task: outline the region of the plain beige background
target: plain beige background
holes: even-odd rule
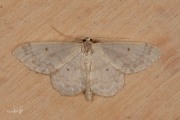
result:
[[[180,57],[180,0],[88,0],[1,0],[0,3],[0,119],[3,120],[180,120],[180,63],[179,65]],[[124,38],[131,38],[122,40],[127,41],[138,41],[150,43],[155,45],[163,51],[162,57],[150,67],[142,72],[126,76],[125,86],[114,97],[106,98],[95,95],[93,102],[87,102],[82,94],[71,97],[62,96],[52,88],[50,77],[31,71],[26,67],[12,55],[12,50],[17,46],[26,42],[41,41],[70,41],[70,39],[64,37],[53,29],[52,26],[59,30],[62,33],[75,38],[88,36],[94,38],[99,37],[104,38],[110,41],[113,39],[120,41]],[[24,111],[18,113],[9,112],[16,108]]]

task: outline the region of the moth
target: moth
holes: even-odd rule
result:
[[[52,82],[53,87],[59,92],[63,95],[73,96],[84,91],[85,97],[88,101],[92,101],[94,94],[101,96],[113,96],[123,87],[124,83],[124,74],[130,74],[135,73],[141,71],[145,69],[149,66],[161,56],[161,51],[156,47],[146,43],[134,42],[95,42],[92,38],[87,37],[76,43],[60,42],[43,42],[27,43],[20,46],[15,49],[13,53],[16,57],[28,67],[32,70],[43,74],[50,75]]]

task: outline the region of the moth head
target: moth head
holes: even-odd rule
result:
[[[86,42],[92,42],[92,39],[88,37],[86,37],[81,39],[83,40],[81,41]]]

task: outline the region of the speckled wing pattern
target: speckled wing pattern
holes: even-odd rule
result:
[[[149,66],[156,60],[160,57],[161,51],[157,48],[149,44],[144,43],[124,42],[117,42],[95,43],[88,43],[89,46],[85,46],[86,50],[90,49],[93,51],[91,56],[89,55],[91,62],[90,71],[86,70],[84,65],[85,61],[83,58],[84,54],[82,50],[82,43],[72,43],[50,42],[38,42],[36,43],[30,43],[24,44],[15,49],[13,53],[17,58],[32,70],[41,73],[46,74],[51,76],[52,82],[53,87],[63,95],[74,95],[87,90],[87,83],[90,84],[90,89],[92,93],[102,96],[112,96],[116,94],[116,92],[122,88],[124,84],[124,74],[131,74],[145,69]],[[87,78],[87,72],[88,72],[89,78]],[[90,80],[88,83],[87,79]]]
[[[111,63],[105,59],[99,53],[99,51],[95,51],[92,57],[92,63],[90,76],[90,80],[91,88],[92,92],[98,95],[103,96],[112,96],[116,94],[116,92],[122,88],[124,84],[124,74],[121,73],[118,69],[111,65]]]
[[[41,73],[50,75],[52,80],[52,84],[55,89],[63,95],[74,95],[81,92],[85,89],[85,78],[84,74],[85,72],[81,66],[82,65],[81,58],[81,54],[80,49],[81,51],[80,44],[78,43],[68,43],[50,42],[47,42],[43,43],[36,43],[24,44],[21,46],[15,49],[13,53],[16,57],[32,70]]]
[[[74,95],[79,93],[85,91],[86,87],[86,72],[83,66],[83,59],[81,54],[80,53],[77,55],[76,56],[61,67],[55,72],[51,74],[52,84],[56,90],[60,92],[63,95]]]
[[[80,44],[76,43],[69,43],[51,42],[36,42],[34,43],[27,43],[20,46],[13,51],[13,54],[22,62],[28,67],[32,70],[35,71],[39,73],[49,74],[56,71],[58,69],[71,59],[80,52],[81,48],[80,49]]]
[[[100,55],[108,61],[116,68],[120,70],[122,73],[127,74],[131,74],[145,69],[149,66],[156,60],[160,57],[161,53],[161,51],[157,48],[151,45],[146,43],[132,42],[109,42],[104,43],[97,43],[94,48],[94,51],[98,51],[99,52],[98,54]]]

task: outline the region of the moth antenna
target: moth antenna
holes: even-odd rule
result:
[[[100,41],[98,40],[103,41],[107,41],[112,40],[110,41],[123,40],[130,40],[132,38],[126,37],[103,37],[95,36],[94,35],[93,40]]]
[[[62,36],[68,38],[74,39],[74,37],[69,36],[65,34],[64,34],[58,30],[53,26],[51,25],[52,28]]]

